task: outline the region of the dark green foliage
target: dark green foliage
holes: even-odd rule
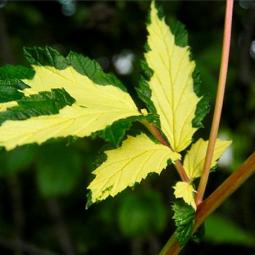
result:
[[[188,205],[183,201],[177,201],[173,204],[172,208],[174,212],[173,218],[175,222],[176,228],[176,238],[181,246],[183,246],[188,242],[192,235],[193,227],[195,220],[195,211],[192,207]]]
[[[25,95],[22,92],[18,91],[15,87],[11,86],[8,86],[8,83],[1,83],[1,80],[0,82],[0,103],[8,102],[11,101],[15,100],[15,101],[20,99]]]
[[[147,63],[147,62],[143,60],[140,61],[141,69],[143,73],[140,78],[138,87],[136,87],[136,91],[138,95],[138,97],[142,100],[149,111],[150,113],[157,114],[156,109],[151,99],[151,90],[149,86],[148,81],[152,77],[153,73],[152,68],[151,70]],[[158,120],[158,126],[160,125]]]
[[[95,132],[96,133],[92,134],[92,137],[100,137],[117,147],[121,142],[123,139],[125,135],[127,130],[130,129],[131,126],[133,122],[139,120],[139,117],[129,117],[129,118],[121,120],[116,121],[111,125],[107,126],[104,130]]]
[[[100,65],[94,60],[89,59],[89,58],[77,53],[71,51],[66,58],[69,64],[74,67],[75,70],[80,73],[87,76],[90,79],[96,83],[100,85],[113,85],[118,87],[125,91],[126,91],[126,89],[122,83],[112,74],[108,74],[104,72],[103,71]]]
[[[20,80],[23,79],[30,79],[34,76],[34,72],[33,69],[22,66],[16,65],[18,66],[6,65],[2,67],[0,67],[0,103],[16,100],[20,99],[23,97],[23,93],[19,90],[21,90],[28,87],[25,83]]]
[[[186,29],[184,24],[177,20],[171,20],[169,23],[170,29],[173,34],[174,34],[175,38],[174,37],[176,45],[181,46],[179,47],[184,47],[188,46],[189,43],[188,38],[188,33]]]
[[[198,243],[202,242],[205,236],[205,224],[202,224],[194,234],[192,235],[191,240],[197,243]]]
[[[58,69],[65,69],[68,65],[68,64],[65,58],[56,50],[50,47],[25,47],[24,49],[24,53],[25,57],[30,64],[33,65],[53,66]]]
[[[33,69],[24,66],[18,65],[15,66],[11,65],[7,65],[0,67],[0,80],[8,80],[19,79],[17,80],[24,79],[32,79],[35,73]]]
[[[66,146],[62,143],[53,143],[49,144],[46,144],[40,148],[39,152],[39,156],[36,162],[37,178],[38,188],[42,196],[47,197],[57,196],[67,194],[71,192],[79,182],[81,174],[81,155],[75,150],[71,148]]]
[[[7,120],[22,120],[27,119],[31,117],[45,115],[55,114],[59,113],[59,110],[68,105],[72,105],[75,101],[64,89],[53,89],[49,92],[41,92],[37,94],[29,96],[30,97],[25,97],[17,101],[18,105],[7,109],[6,111],[0,112],[0,124]]]
[[[28,88],[30,87],[21,80],[13,79],[9,79],[11,80],[0,80],[0,87],[12,87],[16,89],[17,90],[22,90],[26,88]]]
[[[159,233],[163,230],[166,225],[167,221],[167,212],[166,208],[163,203],[162,199],[159,193],[151,190],[147,190],[146,192],[128,192],[125,194],[123,194],[119,210],[118,220],[119,226],[124,235],[128,237],[137,236],[144,236],[148,235],[153,232],[155,233]]]
[[[15,174],[30,167],[35,159],[37,152],[35,146],[29,146],[25,146],[16,148],[16,149],[9,152],[3,151],[0,152],[0,161],[1,167],[0,176],[10,176]]]
[[[227,217],[226,216],[224,217],[218,214],[214,214],[210,216],[209,217],[205,223],[205,238],[210,241],[214,243],[218,243],[221,244],[226,243],[230,244],[233,243],[246,246],[255,247],[255,238],[253,234],[249,232],[242,229],[239,225],[232,221]]]
[[[206,90],[207,89],[202,86],[203,85],[200,78],[200,74],[198,70],[197,71],[197,67],[193,73],[194,86],[194,90],[198,97],[201,97],[200,101],[198,102],[195,114],[195,116],[192,121],[193,128],[194,127],[203,127],[202,121],[209,111],[210,110],[209,99]]]
[[[209,102],[207,97],[204,96],[198,103],[197,106],[194,119],[193,118],[192,123],[193,127],[198,127],[196,128],[204,127],[203,123],[202,122],[204,118],[207,114],[209,112],[210,108]]]
[[[97,137],[101,137],[102,138],[106,141],[111,143],[114,147],[118,147],[121,143],[123,139],[126,135],[127,131],[132,127],[133,123],[138,122],[144,120],[146,120],[150,122],[156,123],[158,120],[157,116],[153,115],[154,114],[150,114],[146,116],[139,115],[141,116],[133,116],[115,121],[113,124],[109,125],[103,130],[98,131],[92,134],[93,138]]]

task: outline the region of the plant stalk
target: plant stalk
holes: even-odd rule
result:
[[[173,151],[173,150],[170,144],[169,143],[163,136],[159,129],[154,125],[146,120],[142,120],[141,122],[150,132],[160,143],[168,147]],[[178,160],[174,162],[175,166],[175,167],[182,181],[187,182],[189,182],[189,178],[186,173],[184,168],[180,160]]]
[[[233,193],[250,177],[255,173],[255,151],[241,166],[222,183],[213,193],[198,206],[196,215],[195,224],[193,228],[193,234],[197,230],[208,216],[212,213]],[[175,237],[175,232],[162,249],[159,255],[178,255],[182,248],[179,244]]]
[[[224,29],[223,48],[221,60],[221,64],[219,77],[217,94],[216,99],[214,113],[213,118],[207,150],[203,169],[203,173],[201,177],[196,198],[196,204],[199,205],[203,200],[204,195],[206,187],[208,180],[212,160],[219,127],[222,109],[225,89],[226,83],[227,74],[230,48],[231,34],[232,23],[233,9],[234,0],[226,0],[226,4],[225,21]]]

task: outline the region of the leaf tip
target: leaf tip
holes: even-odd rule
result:
[[[175,186],[174,187],[174,194],[176,198],[182,198],[186,204],[190,205],[195,211],[196,209],[196,204],[194,198],[194,193],[195,191],[193,187],[190,183],[184,182],[177,182]]]

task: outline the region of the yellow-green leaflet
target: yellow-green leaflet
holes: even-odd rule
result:
[[[208,141],[204,141],[204,140],[200,138],[197,142],[193,144],[191,148],[187,153],[184,159],[184,166],[187,175],[191,180],[195,178],[200,177],[202,172],[208,144]],[[228,147],[230,146],[231,142],[232,141],[228,141],[217,139],[216,141],[215,148],[211,165],[211,168],[215,166],[217,161]]]
[[[26,95],[36,94],[42,91],[49,91],[54,88],[63,88],[77,101],[71,106],[66,106],[60,110],[58,114],[33,117],[25,120],[6,120],[0,127],[0,146],[4,146],[9,150],[19,145],[31,143],[36,143],[40,144],[50,138],[59,137],[65,137],[71,135],[81,137],[87,136],[96,131],[101,130],[115,121],[132,116],[136,116],[141,115],[129,94],[110,84],[103,86],[97,84],[84,75],[77,72],[70,66],[63,70],[59,70],[53,67],[47,66],[33,66],[35,73],[33,80],[22,80],[32,88],[23,90]],[[5,107],[6,103],[2,106]]]
[[[146,61],[153,72],[153,74],[149,82],[149,84],[151,91],[151,97],[157,112],[159,115],[162,130],[167,137],[174,151],[180,152],[186,148],[191,142],[192,136],[197,129],[192,127],[192,119],[194,118],[197,104],[199,100],[193,89],[193,80],[192,76],[195,66],[195,62],[190,60],[190,54],[189,47],[181,47],[176,45],[174,36],[166,24],[164,20],[159,18],[154,2],[151,3],[150,24],[147,26],[148,34],[147,42],[150,49],[145,55]]]
[[[196,209],[196,206],[194,198],[194,193],[195,191],[193,187],[190,183],[184,182],[177,182],[175,186],[174,187],[174,194],[176,198],[182,198],[186,203],[190,205],[195,209]]]
[[[12,107],[17,105],[16,101],[9,101],[11,102],[1,103],[0,104],[0,113],[1,111],[5,111],[8,109],[6,108]]]
[[[117,149],[106,151],[107,160],[93,172],[95,174],[95,178],[88,187],[91,191],[91,202],[95,202],[106,198],[109,196],[114,196],[126,188],[133,186],[136,182],[140,182],[144,178],[150,173],[154,172],[159,174],[167,165],[168,160],[176,161],[181,156],[177,153],[173,152],[166,146],[154,143],[153,141],[144,134],[142,134],[135,137],[130,136],[123,142],[122,146]]]

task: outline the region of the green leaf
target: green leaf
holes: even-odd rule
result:
[[[195,221],[195,211],[193,208],[182,201],[176,201],[172,207],[172,208],[174,212],[173,218],[175,222],[176,228],[176,238],[180,245],[183,246],[188,242],[192,235],[193,226]]]
[[[255,245],[255,238],[253,234],[248,232],[244,230],[239,226],[228,218],[225,218],[220,215],[214,214],[210,216],[209,216],[205,223],[205,238],[211,242],[217,243],[220,244],[234,244],[250,246],[254,247]]]
[[[65,57],[60,54],[57,50],[50,47],[24,47],[24,53],[25,57],[30,64],[33,65],[52,66],[60,70],[67,68],[68,64],[68,62]]]
[[[0,153],[0,165],[1,163],[0,175],[5,175],[3,176],[15,174],[20,171],[27,169],[31,166],[34,161],[36,157],[36,149],[32,146],[27,146],[20,148],[16,148],[16,149],[10,152],[2,151]]]
[[[36,163],[37,172],[37,179],[38,187],[40,192],[43,197],[50,197],[54,196],[65,195],[71,192],[77,185],[80,179],[81,175],[81,156],[76,151],[71,149],[71,147],[67,147],[63,144],[59,143],[54,143],[50,144],[47,144],[40,148],[39,157]]]
[[[28,88],[28,86],[24,84],[25,83],[20,80],[23,79],[31,79],[34,75],[34,71],[33,69],[22,66],[18,66],[6,65],[7,66],[0,67],[0,103],[1,103],[20,99],[25,95],[20,91],[26,88]]]
[[[78,72],[83,75],[86,75],[90,79],[96,83],[102,85],[107,85],[112,84],[120,88],[124,91],[126,91],[126,89],[122,83],[112,74],[108,73],[104,73],[101,67],[96,61],[75,52],[71,51],[66,58],[69,64]]]
[[[28,97],[25,97],[17,101],[18,105],[13,107],[9,108],[5,111],[0,112],[0,125],[7,120],[23,120],[28,119],[31,117],[46,115],[56,114],[65,106],[73,104],[75,100],[63,89],[52,89],[52,92],[39,92],[38,94],[32,95]]]
[[[201,86],[203,85],[200,78],[200,73],[196,67],[192,75],[194,82],[194,91],[196,94],[200,99],[200,100],[197,105],[194,118],[193,118],[192,122],[192,126],[196,128],[200,128],[203,127],[203,123],[202,122],[205,117],[208,113],[210,109],[209,98],[207,87]]]
[[[32,79],[35,73],[33,69],[19,65],[14,66],[12,65],[6,65],[1,67],[0,68],[0,80],[15,80],[28,79]]]
[[[121,143],[123,139],[126,135],[127,131],[131,128],[133,123],[136,122],[143,121],[141,120],[146,120],[153,123],[157,123],[158,119],[156,115],[155,117],[152,113],[148,115],[134,116],[123,119],[118,120],[113,123],[112,125],[108,125],[104,130],[100,131],[98,131],[92,135],[93,138],[97,137],[101,137],[102,138],[106,141],[111,143],[114,147],[118,147]]]
[[[17,90],[18,89],[12,86],[13,85],[9,86],[7,82],[3,83],[0,82],[0,103],[9,102],[9,101],[18,100],[22,98],[24,94],[21,92]]]
[[[125,236],[130,237],[147,236],[152,233],[159,233],[163,231],[166,225],[167,221],[167,211],[165,207],[161,197],[159,193],[151,190],[145,190],[147,191],[132,193],[128,193],[121,197],[121,204],[119,209],[118,220],[119,226],[122,232]]]
[[[151,93],[152,93],[148,83],[148,79],[149,81],[153,74],[153,72],[150,68],[145,60],[141,60],[140,63],[141,68],[143,73],[139,81],[138,87],[136,87],[136,91],[139,97],[145,104],[145,105],[149,111],[150,112],[152,113],[157,114],[156,108],[155,107],[152,101],[151,97]]]

